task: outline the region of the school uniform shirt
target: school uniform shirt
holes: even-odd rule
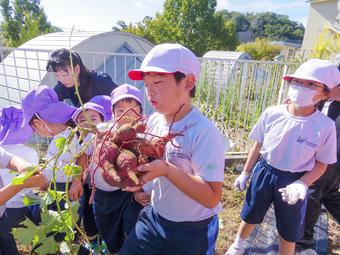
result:
[[[172,141],[167,143],[164,158],[167,161],[175,165],[180,169],[192,175],[201,177],[205,182],[223,182],[224,178],[224,164],[225,160],[224,153],[224,146],[221,134],[212,123],[194,107],[185,117],[180,120],[173,123],[171,132],[183,132],[183,136],[176,136]],[[191,222],[203,220],[217,214],[222,208],[220,202],[215,208],[207,208],[182,192],[171,182],[165,177],[157,177],[152,182],[152,197],[151,201],[152,205],[158,214],[167,219],[174,222],[178,222],[191,221]],[[149,133],[160,136],[166,136],[169,131],[170,123],[167,124],[162,114],[155,113],[148,118],[147,127]]]
[[[110,96],[112,90],[116,88],[117,86],[112,80],[110,76],[108,74],[102,73],[98,73],[94,71],[91,74],[91,78],[93,83],[92,86],[92,97],[99,95],[106,95]],[[75,107],[79,107],[79,100],[76,94],[75,93],[75,87],[66,87],[60,82],[58,82],[54,89],[58,96],[59,101],[63,101],[69,99],[71,102]],[[84,104],[88,101],[83,101]]]
[[[9,153],[4,149],[1,146],[0,148],[0,168],[6,168],[8,166],[9,162],[13,156],[13,155]],[[4,213],[6,208],[6,204],[2,204],[4,205],[0,205],[0,219]],[[4,187],[3,182],[1,176],[0,177],[0,189],[2,189]]]
[[[249,138],[263,144],[260,153],[265,160],[273,167],[284,171],[295,172],[299,172],[310,171],[314,168],[316,160],[326,164],[331,164],[336,162],[336,134],[334,121],[329,118],[318,110],[309,116],[305,117],[295,116],[289,113],[287,104],[268,107],[262,114],[250,134]]]
[[[12,144],[10,145],[3,145],[3,148],[8,152],[21,158],[22,158],[33,165],[37,165],[39,162],[39,158],[38,154],[34,149],[23,144]],[[6,202],[6,207],[9,208],[20,208],[25,207],[23,200],[24,195],[33,193],[32,192],[32,188],[28,188],[30,189],[24,189],[18,193]],[[2,179],[5,186],[11,183],[12,178],[17,175],[16,174],[12,174],[9,169],[5,168],[4,169],[0,169],[0,175]]]
[[[72,131],[69,127],[66,130],[53,137],[53,139],[50,144],[47,152],[46,159],[49,163],[43,171],[45,178],[49,181],[51,181],[53,177],[53,169],[56,165],[55,173],[56,177],[56,183],[65,183],[69,181],[72,181],[70,177],[64,174],[63,167],[71,163],[75,163],[73,159],[77,154],[79,152],[77,147],[78,143],[78,138],[76,134],[68,146],[68,149],[62,154],[61,154],[59,158],[51,160],[59,151],[56,144],[59,138],[65,138],[67,139]]]

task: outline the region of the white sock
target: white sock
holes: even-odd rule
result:
[[[234,245],[238,248],[243,248],[245,240],[246,239],[242,239],[239,235],[236,235],[236,237],[234,241]]]

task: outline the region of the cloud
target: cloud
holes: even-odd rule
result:
[[[309,4],[304,1],[294,1],[292,2],[282,1],[279,3],[276,1],[271,0],[253,1],[252,2],[248,1],[242,1],[222,0],[218,0],[217,3],[217,8],[220,9],[228,9],[241,12],[262,12],[266,11],[271,12],[269,11],[287,10],[287,9],[303,7],[307,7],[308,5]]]
[[[219,10],[224,9],[228,9],[232,6],[231,5],[228,0],[217,0],[217,5],[216,9]]]
[[[140,9],[143,8],[143,5],[141,1],[133,1],[133,3],[136,7]]]

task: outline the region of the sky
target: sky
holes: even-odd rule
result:
[[[146,16],[154,16],[156,12],[162,12],[164,0],[41,0],[41,5],[44,9],[49,21],[55,26],[59,27],[65,31],[70,30],[74,25],[75,29],[89,31],[109,31],[115,25],[118,20],[122,20],[126,23],[141,21]],[[306,25],[309,8],[309,4],[304,0],[217,0],[217,10],[226,9],[229,11],[237,11],[242,13],[251,12],[261,12],[270,11],[275,13],[288,15],[290,19]]]

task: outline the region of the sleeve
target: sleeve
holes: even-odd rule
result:
[[[58,100],[62,102],[63,101],[68,98],[67,94],[63,85],[62,85],[59,81],[55,87],[54,86],[54,91],[55,91],[58,97]]]
[[[110,96],[111,93],[113,89],[117,88],[117,85],[114,83],[109,75],[104,73],[100,73],[102,74],[98,74],[95,81],[97,89],[98,90],[100,95],[106,95]]]
[[[153,193],[152,192],[153,186],[153,182],[151,181],[149,181],[145,183],[142,188],[143,188],[144,192],[145,192],[149,194]]]
[[[267,110],[265,110],[261,115],[257,122],[251,131],[249,135],[249,137],[250,139],[260,143],[263,144],[265,131],[266,120],[267,114]]]
[[[1,146],[0,149],[0,168],[7,168],[8,165],[13,156],[13,155],[9,153],[4,149]]]
[[[197,138],[192,152],[191,159],[192,166],[194,170],[197,175],[202,177],[205,181],[210,182],[224,182],[224,169],[225,165],[224,146],[222,137],[219,131],[214,127],[213,128],[200,132]]]
[[[335,124],[332,120],[332,124],[331,127],[326,132],[324,141],[317,152],[316,153],[316,160],[317,160],[325,164],[331,164],[336,162],[337,160],[336,154],[337,146],[337,140]]]

